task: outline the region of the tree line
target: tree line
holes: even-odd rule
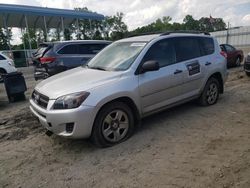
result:
[[[194,19],[192,15],[186,15],[184,18],[182,23],[172,22],[172,18],[170,16],[166,16],[159,18],[155,21],[145,26],[139,27],[129,32],[127,25],[123,22],[124,14],[119,12],[114,15],[110,16],[106,16],[104,20],[100,21],[96,20],[88,21],[90,20],[79,20],[79,28],[76,23],[72,23],[69,27],[65,29],[64,33],[61,33],[59,29],[49,29],[48,33],[46,33],[41,29],[36,29],[30,28],[28,32],[29,32],[31,47],[36,50],[37,44],[41,43],[45,41],[56,41],[60,40],[63,34],[64,40],[70,40],[74,39],[85,40],[91,39],[100,40],[109,40],[113,41],[130,36],[143,34],[148,33],[155,33],[167,31],[190,30],[212,32],[226,29],[226,25],[222,18],[203,17],[198,20]],[[28,33],[23,33],[21,39],[22,43],[19,45],[12,46],[12,49],[18,49],[29,48]],[[0,29],[0,50],[4,50],[8,49],[8,44],[7,40],[6,33],[3,29]],[[84,7],[85,8],[75,8],[76,11],[92,12],[88,8]],[[12,37],[12,33],[10,32],[9,36]]]

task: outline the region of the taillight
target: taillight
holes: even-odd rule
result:
[[[226,58],[227,58],[227,56],[226,52],[222,51],[219,53]]]
[[[40,58],[41,65],[42,64],[46,64],[51,63],[54,61],[55,61],[56,58],[54,57],[44,57]]]

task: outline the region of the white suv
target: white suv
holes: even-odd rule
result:
[[[61,136],[73,138],[84,138],[91,137],[92,141],[99,146],[105,147],[113,145],[123,141],[130,136],[141,118],[165,109],[194,99],[198,99],[202,105],[212,105],[216,103],[219,97],[219,93],[223,93],[224,83],[227,77],[226,61],[215,38],[205,34],[163,33],[165,34],[159,34],[133,37],[117,41],[105,48],[89,62],[87,66],[70,70],[52,77],[38,84],[35,89],[30,100],[30,109],[40,121],[49,131]]]
[[[4,74],[8,73],[15,72],[17,71],[14,65],[14,64],[13,60],[9,58],[9,57],[5,55],[1,52],[0,53],[0,82],[2,82],[2,78],[1,75]]]

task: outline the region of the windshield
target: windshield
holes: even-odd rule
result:
[[[120,71],[127,70],[133,62],[137,56],[146,44],[145,42],[116,42],[118,43],[114,43],[107,47],[102,51],[87,64],[88,68],[98,69],[101,70]]]

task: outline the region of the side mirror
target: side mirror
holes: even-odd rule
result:
[[[151,71],[155,71],[159,70],[160,67],[158,62],[154,60],[151,60],[144,62],[141,68],[141,71],[139,72],[143,73]]]

